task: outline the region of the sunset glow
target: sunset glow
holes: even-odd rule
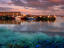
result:
[[[64,9],[64,0],[0,0],[0,11],[20,11],[22,13],[27,14],[31,14],[44,15],[42,14],[46,15],[44,14],[48,15],[49,13],[52,14],[56,13],[58,15],[64,15],[64,11],[63,13]],[[4,3],[4,4],[3,5],[3,3]]]

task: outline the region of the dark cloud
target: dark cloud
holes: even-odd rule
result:
[[[25,0],[28,2],[35,2],[40,0]]]
[[[24,6],[25,4],[20,0],[11,0],[13,4],[14,4],[18,6]]]
[[[23,0],[11,0],[13,3],[14,4],[18,6],[22,6],[33,7],[39,9],[48,9],[48,7],[50,7],[60,5],[64,5],[64,4],[63,0],[25,0],[27,3],[28,4],[25,4],[22,2]]]

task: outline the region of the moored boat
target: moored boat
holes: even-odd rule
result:
[[[48,19],[51,20],[56,20],[56,15],[54,13],[54,16],[48,16]]]

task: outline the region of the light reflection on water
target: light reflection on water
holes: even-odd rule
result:
[[[39,31],[37,32],[41,31],[54,32],[64,32],[64,18],[62,17],[57,17],[55,21],[53,22],[48,22],[50,21],[45,22],[39,21],[21,21],[21,23],[19,23],[15,21],[7,21],[7,24],[5,20],[3,24],[3,21],[0,21],[0,27],[4,27],[12,30],[13,31]],[[5,23],[6,23],[6,24],[5,25]]]

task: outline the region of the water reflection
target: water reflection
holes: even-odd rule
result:
[[[21,23],[14,21],[16,20],[0,20],[0,24],[19,24]]]
[[[57,17],[56,20],[52,21],[38,21],[32,20],[24,21],[26,20],[21,20],[21,22],[18,22],[14,20],[12,21],[0,21],[0,27],[4,27],[3,26],[9,29],[11,29],[11,30],[16,32],[17,31],[21,32],[22,31],[35,31],[39,32],[39,31],[52,32],[64,32],[64,20],[63,22],[64,18],[62,17]]]
[[[35,22],[35,23],[37,22],[41,23],[39,22],[49,22],[47,23],[51,22],[55,22],[55,20],[19,20],[21,21],[13,20],[0,20],[0,24],[20,24],[26,22],[30,23]]]

